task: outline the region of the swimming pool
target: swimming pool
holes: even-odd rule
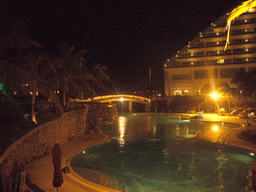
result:
[[[252,190],[251,181],[251,174],[250,170],[255,158],[253,153],[239,148],[206,142],[199,140],[193,136],[199,131],[213,127],[225,129],[239,128],[238,124],[195,121],[187,120],[181,120],[177,115],[162,114],[128,114],[119,116],[117,123],[102,126],[103,132],[113,137],[112,141],[103,145],[93,147],[82,152],[73,158],[71,164],[73,169],[82,176],[94,182],[124,191],[139,192],[182,191],[239,191],[239,192]],[[102,175],[109,178],[107,183],[102,182],[102,176],[94,177],[87,172],[86,169],[95,170],[96,175]]]

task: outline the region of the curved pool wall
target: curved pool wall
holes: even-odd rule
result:
[[[250,169],[255,159],[250,151],[234,147],[201,141],[194,137],[197,132],[203,130],[216,126],[223,129],[230,128],[239,128],[240,124],[193,121],[187,120],[180,120],[176,115],[127,115],[119,116],[118,121],[111,125],[102,126],[102,131],[114,137],[112,141],[103,145],[93,147],[82,152],[73,158],[72,163],[72,168],[87,179],[100,183],[100,181],[91,176],[88,178],[86,170],[94,170],[97,172],[105,173],[112,178],[111,182],[118,183],[119,190],[137,192],[150,191],[218,191],[248,191],[252,190],[251,181],[251,173]]]

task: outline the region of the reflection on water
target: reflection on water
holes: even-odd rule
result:
[[[127,117],[120,116],[118,119],[119,135],[120,133],[119,139],[118,139],[120,146],[121,151],[125,143],[124,136],[125,136],[125,132],[127,120]]]
[[[72,166],[76,171],[80,171],[84,168],[88,168],[103,171],[111,175],[115,178],[126,191],[138,192],[149,191],[153,192],[164,191],[233,191],[250,191],[251,187],[250,168],[254,161],[254,157],[251,152],[232,147],[223,147],[218,144],[212,144],[198,140],[194,136],[198,131],[215,128],[215,130],[239,127],[239,125],[235,124],[183,120],[177,116],[171,115],[146,115],[139,114],[135,115],[125,115],[119,116],[118,121],[110,125],[105,125],[101,128],[103,132],[112,136],[113,140],[109,143],[88,149],[76,156],[72,161]]]

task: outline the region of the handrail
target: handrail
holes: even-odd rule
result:
[[[222,135],[222,141],[223,139],[223,133],[221,133],[216,142],[217,144],[219,140]]]
[[[228,142],[230,143],[230,134],[227,134],[223,142],[223,145],[228,137],[229,138]]]
[[[224,144],[226,140],[230,143],[230,134],[227,134],[225,138],[223,140],[224,135],[225,134],[221,133],[216,142],[217,144],[220,139],[222,136],[222,144]]]

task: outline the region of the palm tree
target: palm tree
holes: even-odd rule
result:
[[[256,82],[255,84],[256,76],[256,72],[255,71],[247,72],[246,73],[245,68],[241,68],[238,72],[233,78],[231,82],[232,83],[238,84],[238,89],[242,91],[242,95],[244,96],[245,100],[245,108],[247,120],[247,128],[249,128],[248,125],[248,114],[247,107],[248,109],[247,97],[255,93],[256,89]]]
[[[116,94],[116,90],[115,92],[114,87],[110,80],[110,79],[106,72],[107,71],[107,67],[100,64],[96,64],[95,68],[94,69],[94,73],[93,73],[96,79],[96,81],[94,83],[96,87],[94,87],[96,92],[99,94]]]
[[[7,48],[14,48],[20,50],[27,49],[31,47],[42,47],[37,41],[30,38],[25,35],[26,24],[25,23],[22,19],[10,18],[2,18],[0,21],[1,26],[0,33],[0,50],[2,51],[6,49]]]
[[[61,50],[61,54],[59,57],[55,58],[53,62],[53,66],[57,79],[57,83],[59,87],[59,89],[62,94],[62,104],[64,108],[66,105],[66,94],[68,93],[74,97],[79,96],[82,98],[86,90],[88,93],[93,91],[91,84],[90,86],[90,81],[95,81],[95,77],[84,67],[84,63],[85,61],[83,57],[84,57],[86,51],[84,50],[76,50],[74,46],[70,46],[66,43],[64,43],[60,45]]]
[[[35,103],[36,95],[40,92],[45,92],[46,89],[48,89],[47,85],[47,81],[42,75],[46,69],[47,72],[48,70],[47,63],[49,56],[45,54],[40,52],[40,53],[29,51],[31,50],[25,50],[27,51],[21,53],[14,58],[13,63],[13,67],[16,71],[17,75],[17,80],[21,86],[27,85],[29,88],[30,93],[32,97],[31,98],[31,117],[32,121],[36,123],[35,108]]]
[[[228,83],[226,82],[221,82],[218,86],[218,92],[222,94],[227,100],[228,104],[228,113],[229,113],[231,112],[230,107],[230,97],[233,93],[232,89]]]

